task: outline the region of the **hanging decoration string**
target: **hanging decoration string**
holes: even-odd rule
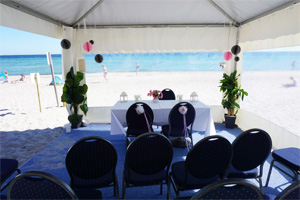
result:
[[[146,121],[147,127],[149,132],[151,132],[151,130],[148,119],[147,118],[146,113],[144,111],[144,116]]]
[[[184,125],[183,131],[186,144],[187,148],[188,152],[190,148],[188,147],[190,147],[189,143],[186,138],[188,138],[188,131],[186,123],[186,114],[188,110],[186,106],[181,106],[180,108],[179,106],[179,111],[183,116],[183,127]]]

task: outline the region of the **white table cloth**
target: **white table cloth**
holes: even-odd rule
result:
[[[194,120],[193,129],[195,131],[205,131],[205,136],[214,135],[216,134],[215,128],[211,113],[210,108],[201,102],[197,101],[199,102],[193,103],[193,105],[196,111],[195,122]],[[126,113],[128,109],[135,101],[131,101],[123,102],[118,101],[111,109],[111,135],[118,134],[126,134],[124,128],[127,127],[126,118]],[[154,116],[154,120],[153,124],[161,126],[168,124],[168,118],[170,111],[178,102],[178,100],[161,100],[157,103],[155,103],[151,100],[143,100],[142,102],[146,103],[152,108]]]

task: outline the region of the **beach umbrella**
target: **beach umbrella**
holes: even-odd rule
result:
[[[61,47],[64,49],[69,49],[71,46],[71,42],[69,40],[65,39],[64,38],[61,42]]]
[[[224,55],[223,56],[226,61],[227,61],[231,60],[232,56],[231,52],[227,51],[229,52],[224,53]]]
[[[91,51],[93,47],[91,43],[89,42],[85,42],[87,43],[84,43],[83,47],[85,51],[90,52]]]
[[[99,54],[98,53],[95,57],[95,61],[98,63],[101,63],[103,60],[103,56]]]

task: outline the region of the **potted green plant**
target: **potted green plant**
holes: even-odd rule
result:
[[[248,96],[248,93],[242,89],[241,90],[241,86],[238,83],[238,78],[241,74],[237,75],[237,71],[235,69],[229,76],[225,73],[223,73],[223,79],[220,80],[221,85],[218,87],[220,87],[220,91],[224,94],[222,101],[223,108],[226,108],[228,112],[225,115],[225,124],[226,128],[233,128],[235,127],[236,113],[237,113],[239,108],[240,108],[239,104],[237,102],[241,96],[241,100],[243,100],[245,95]]]
[[[70,109],[72,114],[68,116],[68,119],[72,125],[72,128],[76,128],[80,127],[82,123],[82,119],[83,115],[78,114],[79,108],[83,111],[83,112],[85,116],[88,110],[88,107],[86,103],[87,97],[85,97],[86,92],[87,94],[88,87],[86,84],[80,85],[80,83],[83,79],[84,78],[84,74],[80,72],[75,73],[74,75],[73,67],[71,67],[70,71],[67,73],[64,86],[63,89],[63,93],[61,97],[61,101],[70,104]]]

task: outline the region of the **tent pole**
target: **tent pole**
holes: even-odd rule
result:
[[[236,45],[240,44],[239,43],[240,34],[240,30],[241,26],[240,25],[237,29],[236,40]],[[237,70],[237,61],[234,61],[234,70]]]
[[[50,52],[47,52],[46,55],[47,55],[47,59],[48,63],[50,66],[52,77],[54,87],[56,98],[57,103],[57,107],[59,107],[58,94],[57,96],[56,83],[54,73],[52,60]]]
[[[39,104],[40,112],[42,112],[41,104],[39,90],[38,81],[38,77],[36,72],[35,74],[35,78],[37,89],[38,98]]]

